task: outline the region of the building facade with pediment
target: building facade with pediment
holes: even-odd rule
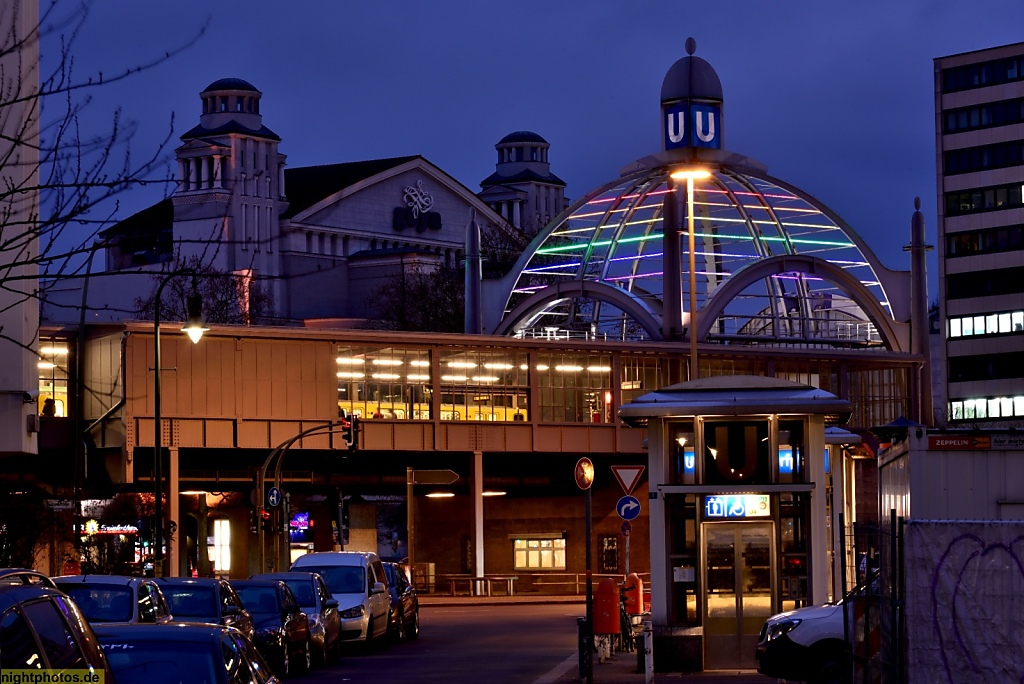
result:
[[[89,322],[112,322],[132,317],[136,295],[154,290],[152,274],[195,259],[215,271],[249,276],[272,295],[271,321],[285,323],[314,319],[363,319],[374,315],[371,299],[375,291],[405,270],[459,263],[464,252],[466,232],[472,213],[482,232],[503,231],[513,236],[517,231],[513,224],[453,177],[423,157],[414,155],[287,169],[285,156],[279,149],[281,138],[261,121],[259,90],[243,79],[224,78],[203,89],[200,122],[181,136],[182,144],[176,151],[178,175],[175,193],[101,232],[105,264],[103,275],[118,274],[118,278],[93,277],[88,289]],[[66,315],[75,316],[82,301],[82,283],[65,280],[52,284],[44,311],[48,321],[59,321]],[[132,273],[146,281],[125,288],[125,275]],[[562,182],[556,197],[560,208]]]

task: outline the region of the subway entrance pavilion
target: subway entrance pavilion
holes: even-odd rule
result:
[[[769,175],[765,166],[725,148],[723,89],[713,68],[690,50],[666,74],[661,95],[663,150],[637,161],[608,160],[622,175],[575,202],[537,237],[504,281],[468,282],[467,335],[450,335],[335,329],[326,321],[300,328],[214,326],[194,345],[167,323],[160,338],[164,372],[160,400],[168,574],[185,574],[194,566],[233,578],[285,565],[308,550],[365,549],[412,562],[422,591],[481,590],[474,577],[511,577],[515,593],[582,593],[586,548],[583,495],[574,481],[574,465],[584,455],[594,462],[593,572],[620,578],[627,569],[662,583],[652,588],[654,619],[663,633],[685,635],[688,646],[658,666],[698,669],[715,664],[701,639],[713,620],[717,653],[747,648],[750,625],[767,613],[825,600],[841,591],[837,560],[845,556],[839,516],[850,526],[877,519],[874,451],[857,436],[901,416],[930,415],[922,341],[911,330],[912,276],[884,268],[854,231],[814,198]],[[41,421],[39,481],[73,468],[75,448],[59,422],[77,417],[87,435],[85,496],[102,500],[124,491],[151,502],[155,491],[154,324],[132,321],[75,331],[49,330],[40,348],[57,350],[41,382],[40,394],[61,394],[64,416]],[[825,415],[769,404],[744,417],[754,431],[725,432],[712,468],[677,437],[647,441],[648,429],[623,423],[618,409],[678,383],[704,382],[720,376],[738,393],[748,376],[761,376],[796,392],[814,392],[849,409]],[[645,466],[632,492],[642,506],[627,538],[615,504],[624,494],[611,466]],[[278,506],[254,489],[255,476],[274,448],[319,425],[325,428],[294,440],[281,458]],[[713,504],[721,496],[753,496],[763,515],[721,518]],[[342,432],[327,429],[341,411],[361,417],[352,448]],[[752,569],[724,550],[748,543],[763,563]],[[725,622],[707,611],[710,597],[734,607]],[[662,521],[652,526],[649,506],[671,493]],[[450,484],[427,484],[445,479],[415,473],[451,469],[459,478]],[[713,402],[704,402],[696,422],[717,420]],[[136,538],[140,554],[153,535],[143,523]],[[756,594],[757,614],[744,613],[748,588]],[[836,421],[845,428],[837,439],[820,435]],[[445,221],[471,225],[469,208]],[[223,193],[234,192],[234,178],[221,177]],[[718,562],[714,576],[703,572],[712,554]],[[52,489],[70,492],[66,479]],[[708,448],[707,431],[695,444]]]

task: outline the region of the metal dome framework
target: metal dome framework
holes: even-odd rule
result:
[[[694,182],[694,229],[698,342],[751,345],[901,348],[882,275],[886,272],[862,240],[829,209],[810,196],[777,179],[748,168],[720,166],[706,179]],[[520,270],[507,297],[504,316],[495,333],[523,337],[583,337],[628,340],[663,339],[663,201],[675,182],[669,178],[670,166],[637,171],[605,185],[577,202],[536,238],[519,261]],[[685,182],[675,191],[681,193],[681,300],[689,302]],[[689,336],[689,313],[683,313],[683,323]]]

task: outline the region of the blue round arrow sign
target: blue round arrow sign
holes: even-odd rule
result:
[[[279,488],[275,487],[271,487],[267,494],[267,504],[271,507],[275,507],[280,504],[282,496]]]
[[[640,501],[635,497],[627,495],[620,498],[616,505],[616,511],[620,518],[627,520],[632,520],[638,517],[640,513]]]

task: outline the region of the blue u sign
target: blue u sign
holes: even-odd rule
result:
[[[688,147],[694,147],[720,149],[721,145],[721,109],[719,105],[689,103],[663,108],[664,140],[665,150]]]

